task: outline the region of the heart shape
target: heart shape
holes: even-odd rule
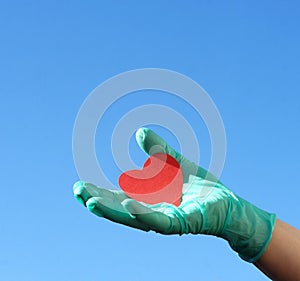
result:
[[[126,195],[136,200],[149,204],[154,204],[164,202],[173,204],[178,207],[180,204],[182,194],[183,178],[181,168],[176,159],[167,154],[161,153],[157,153],[149,157],[144,164],[142,170],[132,170],[122,173],[119,178],[119,185]]]

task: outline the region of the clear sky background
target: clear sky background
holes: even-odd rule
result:
[[[223,240],[213,237],[188,235],[167,237],[153,233],[146,233],[115,224],[92,215],[73,199],[72,186],[78,179],[72,156],[72,132],[76,115],[83,101],[95,87],[112,76],[132,69],[150,67],[165,68],[180,72],[192,78],[206,90],[215,102],[223,119],[227,135],[227,158],[221,179],[235,193],[262,208],[275,213],[283,220],[299,228],[300,194],[299,187],[300,97],[300,52],[300,6],[298,1],[59,1],[2,1],[0,6],[0,79],[1,109],[0,113],[1,143],[0,252],[0,280],[10,281],[61,280],[113,281],[118,280],[138,281],[163,280],[269,280],[251,265],[241,260]],[[136,161],[142,164],[146,157],[137,151]],[[208,141],[204,141],[200,151],[209,151]],[[109,174],[111,160],[102,158]],[[176,144],[173,137],[166,133],[165,138]],[[97,131],[97,140],[106,133]],[[130,98],[124,106],[131,105]],[[104,148],[97,146],[98,153]],[[116,178],[113,172],[108,177]],[[200,141],[203,136],[198,131]]]

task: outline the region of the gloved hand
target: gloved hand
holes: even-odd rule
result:
[[[223,238],[228,241],[233,250],[239,254],[241,258],[249,262],[253,262],[259,259],[264,252],[271,238],[276,218],[275,214],[270,214],[258,208],[234,194],[212,175],[202,168],[191,162],[174,150],[162,139],[152,131],[146,128],[140,128],[135,135],[140,147],[148,154],[155,145],[156,151],[169,154],[179,162],[183,175],[183,192],[181,204],[177,207],[171,204],[163,203],[152,205],[142,203],[128,197],[121,191],[103,189],[92,184],[81,181],[75,183],[73,188],[75,197],[93,213],[100,217],[119,223],[146,231],[152,230],[162,234],[208,234]]]

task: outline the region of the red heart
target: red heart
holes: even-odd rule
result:
[[[148,158],[144,165],[142,170],[132,170],[122,173],[119,178],[119,185],[126,195],[136,200],[149,204],[154,204],[164,202],[170,203],[179,206],[180,204],[182,194],[183,178],[181,168],[176,159],[167,154],[157,153]]]

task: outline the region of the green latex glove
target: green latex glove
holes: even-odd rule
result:
[[[142,203],[128,197],[121,191],[104,189],[82,181],[76,182],[73,188],[75,197],[93,213],[100,217],[119,223],[146,231],[152,230],[164,234],[203,234],[214,235],[226,239],[232,248],[246,261],[253,262],[260,258],[264,252],[271,238],[276,218],[275,214],[270,214],[258,208],[234,194],[212,175],[202,168],[191,162],[174,150],[162,139],[152,131],[141,127],[136,134],[136,138],[140,147],[148,154],[152,151],[167,153],[178,161],[182,169],[184,182],[182,200],[179,207],[165,203],[150,205]]]

